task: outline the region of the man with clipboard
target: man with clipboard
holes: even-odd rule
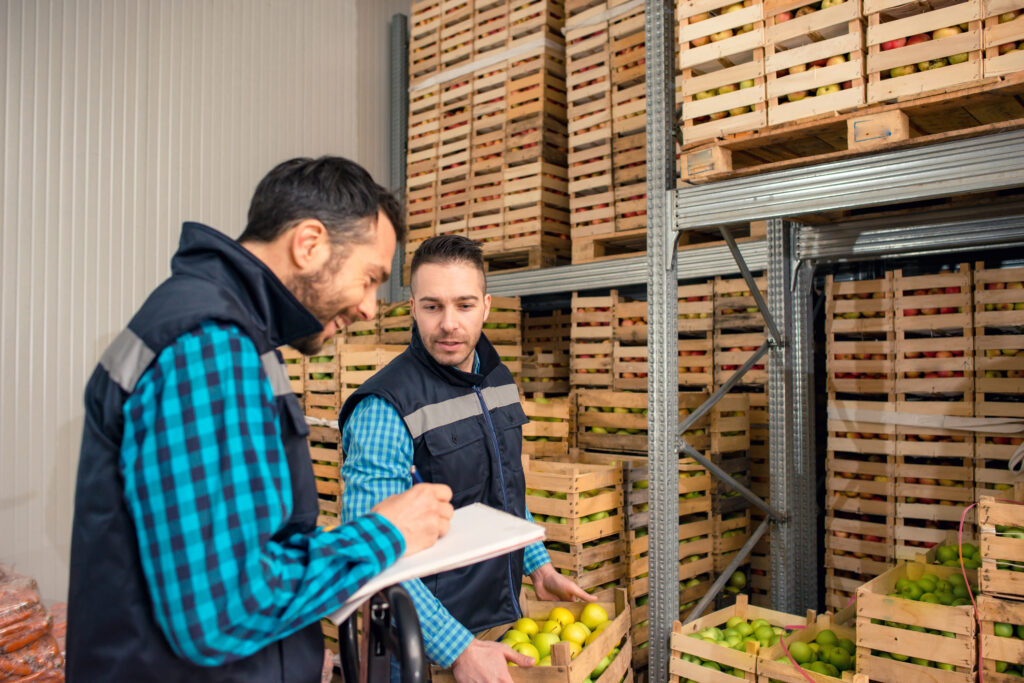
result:
[[[525,485],[521,462],[522,425],[527,422],[513,377],[481,330],[490,310],[481,246],[465,237],[448,235],[428,239],[417,249],[411,264],[411,308],[414,321],[411,346],[347,400],[339,416],[345,460],[341,470],[345,483],[343,519],[355,518],[384,498],[411,487],[415,472],[426,482],[447,484],[453,491],[452,505],[456,508],[479,502],[531,520],[525,505]],[[573,582],[555,571],[541,542],[518,551],[468,567],[405,583],[419,614],[427,656],[440,666],[450,666],[457,681],[509,681],[508,662],[527,667],[533,662],[503,644],[473,640],[473,633],[521,618],[518,598],[523,574],[529,574],[539,597],[546,600],[594,600]]]

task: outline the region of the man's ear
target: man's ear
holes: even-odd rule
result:
[[[290,230],[289,253],[293,265],[298,272],[303,273],[315,272],[320,269],[329,258],[331,253],[329,237],[325,226],[317,219],[309,218],[301,221]]]
[[[409,301],[409,306],[410,314],[414,321],[416,318],[416,314],[414,302],[414,299],[411,295]]]
[[[490,294],[485,294],[483,300],[484,313],[483,320],[485,322],[487,321],[491,307],[492,298]]]

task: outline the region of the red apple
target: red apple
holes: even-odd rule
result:
[[[884,51],[904,47],[907,42],[907,38],[900,38],[892,40],[886,41],[882,43],[881,48]]]

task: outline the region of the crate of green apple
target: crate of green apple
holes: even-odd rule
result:
[[[648,449],[648,394],[639,392],[602,390],[598,389],[582,389],[576,391],[577,407],[577,445],[581,448],[601,451],[646,453]],[[689,444],[699,450],[705,450],[709,443],[708,428],[708,418],[704,417],[683,434]],[[679,392],[679,420],[683,419],[702,404],[707,396],[706,392]]]
[[[573,416],[574,407],[569,398],[550,398],[542,396],[537,396],[531,399],[523,399],[521,402],[525,412],[530,421],[522,427],[523,437],[523,454],[535,457],[564,457],[568,455],[571,430],[570,420]]]
[[[970,84],[981,79],[981,0],[968,0],[952,3],[928,2],[907,2],[903,0],[864,0],[864,13],[868,20],[867,39],[867,102],[872,103],[917,97],[929,92]]]
[[[993,268],[980,261],[974,265],[974,315],[976,356],[975,415],[989,417],[1024,417],[1024,404],[1020,400],[1024,393],[1024,332],[1024,268]]]
[[[867,676],[856,674],[856,633],[854,628],[836,623],[833,614],[827,613],[818,616],[814,623],[796,630],[780,642],[759,651],[757,675],[759,683],[828,683],[837,678],[854,683],[868,683]]]
[[[766,44],[765,67],[767,77],[768,125],[775,125],[831,112],[851,110],[864,104],[864,34],[860,0],[819,0],[810,4],[803,0],[767,0],[765,6],[766,26]]]
[[[479,635],[479,639],[500,642],[536,661],[533,667],[510,666],[509,673],[513,681],[545,683],[618,683],[628,676],[632,655],[632,645],[629,635],[630,616],[624,589],[616,589],[613,602],[573,603],[546,602],[529,599],[521,600],[523,617],[513,623],[492,628]],[[431,672],[434,683],[450,683],[455,680],[451,671],[434,666]]]
[[[774,646],[788,633],[787,628],[813,624],[813,612],[803,617],[750,605],[746,595],[740,594],[733,605],[697,619],[685,625],[675,621],[670,641],[670,655],[669,668],[673,681],[695,681],[699,683],[727,683],[738,678],[749,681],[757,681],[756,675],[759,649]]]
[[[413,322],[408,301],[386,305],[382,310],[379,323],[381,342],[385,344],[408,344],[411,340],[411,331]]]
[[[977,599],[978,617],[981,625],[980,642],[983,677],[989,683],[1007,683],[1020,680],[1024,675],[1024,603],[1011,600],[1003,600],[983,594]]]
[[[1024,21],[1017,21],[1024,13],[1020,0],[983,0],[983,9],[984,25],[983,29],[984,67],[984,77],[1004,76],[1024,70]]]
[[[1024,601],[1024,503],[988,497],[984,497],[978,502],[979,510],[978,520],[982,564],[980,572],[982,590],[985,594]]]
[[[548,541],[579,545],[624,531],[622,477],[621,469],[617,466],[580,463],[571,463],[526,459],[525,464],[526,504],[537,522],[545,525]]]
[[[1009,463],[1017,451],[1024,443],[1024,438],[1017,436],[1012,437],[1004,434],[977,434],[975,446],[975,466],[974,477],[976,498],[980,500],[981,496],[989,496],[1009,498],[1013,497],[1012,490],[1018,479],[1016,473],[1009,468]]]
[[[679,61],[682,89],[683,145],[763,127],[767,123],[764,82],[764,14],[761,0],[692,0],[678,4],[676,19],[679,23]]]
[[[969,595],[977,592],[975,571],[967,569],[965,581],[962,568],[902,562],[859,588],[857,594],[857,671],[878,682],[925,681],[929,683],[967,683],[976,679],[976,654],[977,626]]]

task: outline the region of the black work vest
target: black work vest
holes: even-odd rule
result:
[[[121,682],[201,683],[319,682],[323,659],[323,638],[317,621],[247,657],[216,667],[201,667],[175,655],[155,619],[150,594],[141,565],[135,526],[126,503],[119,456],[124,429],[123,406],[139,379],[165,347],[207,320],[236,325],[254,342],[273,388],[291,477],[293,513],[274,539],[315,529],[318,503],[306,436],[308,432],[300,406],[292,394],[277,346],[322,331],[320,323],[298,302],[270,270],[242,246],[221,233],[200,224],[186,223],[171,266],[172,274],[152,294],[103,355],[85,390],[86,412],[76,490],[71,554],[67,650],[67,672],[70,683]]]
[[[414,324],[411,344],[403,353],[362,386],[343,405],[338,420],[342,429],[358,402],[372,393],[395,406],[414,441],[414,464],[425,482],[448,484],[453,489],[453,507],[459,508],[478,501],[522,518],[525,514],[525,486],[521,458],[521,426],[527,422],[513,377],[483,334],[475,348],[480,361],[480,373],[468,373],[437,363],[426,350]],[[524,551],[520,550],[479,564],[424,578],[424,584],[459,622],[473,633],[520,618],[518,599],[522,578]]]

